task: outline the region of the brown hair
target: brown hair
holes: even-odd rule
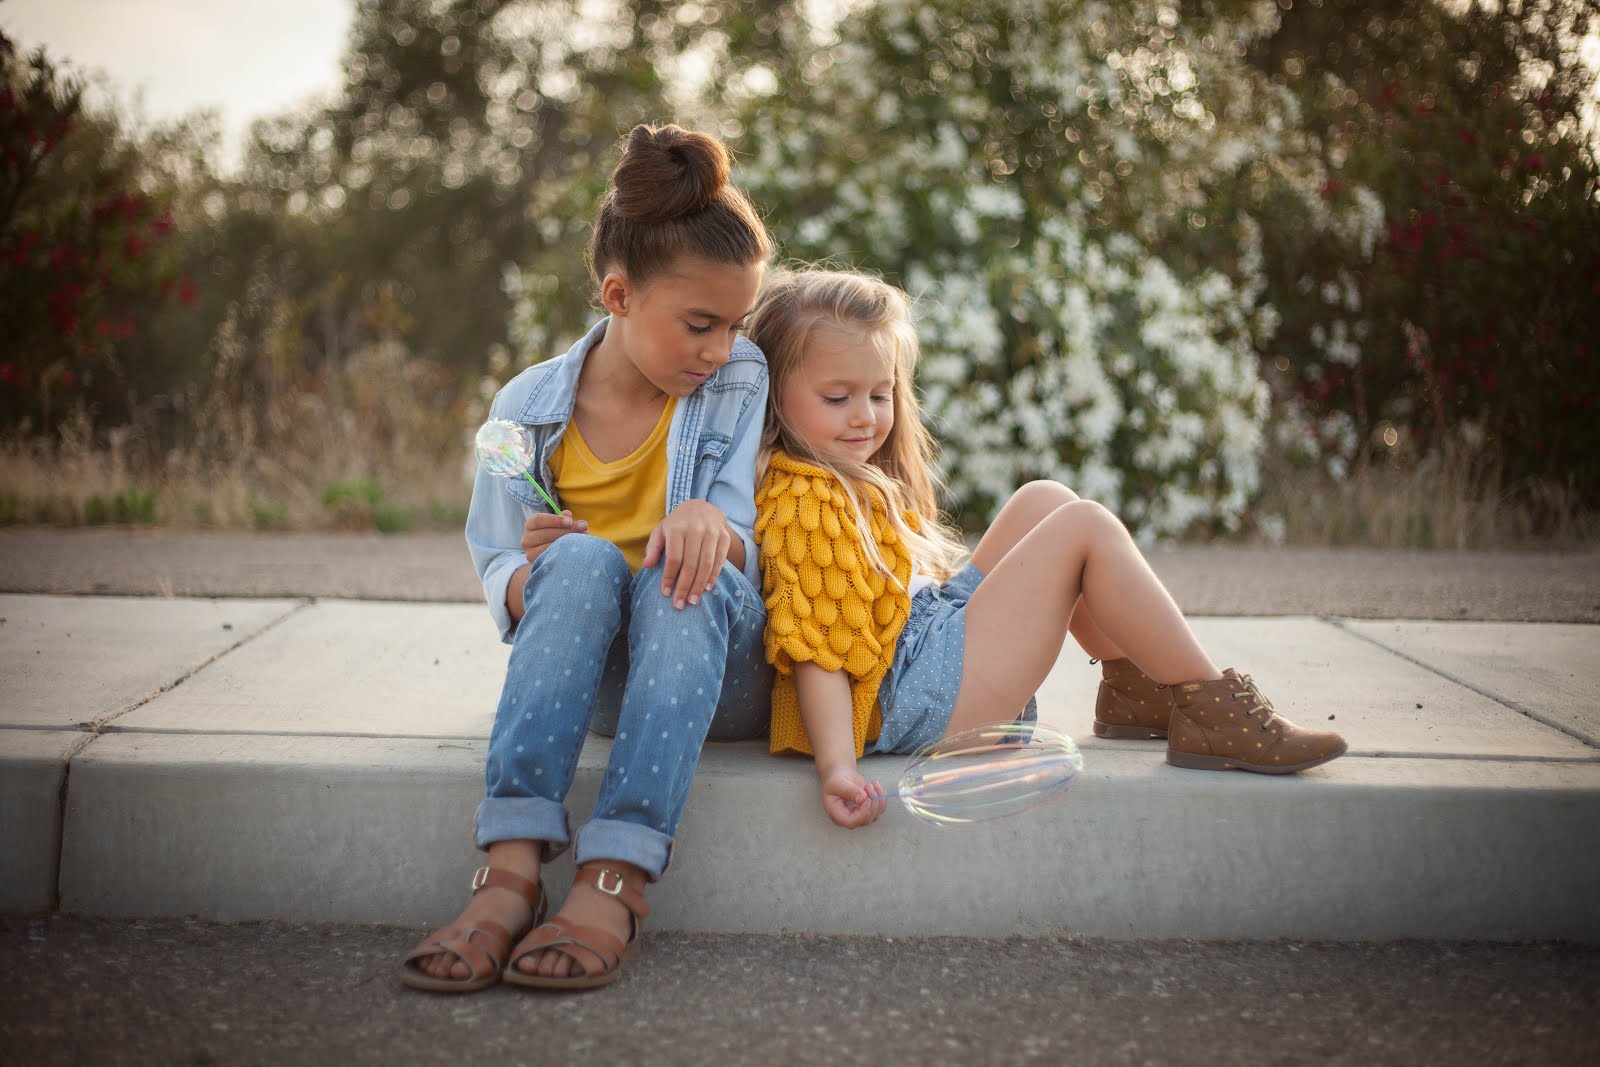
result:
[[[937,502],[941,486],[932,468],[937,445],[923,422],[913,380],[920,350],[906,293],[874,276],[848,271],[807,269],[778,272],[766,280],[749,323],[749,337],[765,353],[771,379],[767,418],[759,464],[763,471],[775,448],[834,473],[851,497],[865,548],[878,571],[889,573],[870,531],[864,498],[876,493],[886,502],[887,519],[907,545],[921,570],[943,580],[957,570],[968,554],[958,532],[943,516]],[[817,330],[828,328],[858,332],[894,361],[895,377],[893,393],[894,423],[884,443],[864,465],[829,461],[808,445],[793,428],[780,404],[784,388],[804,362],[810,339]],[[917,514],[918,526],[913,530],[901,516],[906,510]]]
[[[772,249],[764,224],[745,195],[729,183],[731,157],[726,147],[713,137],[669,124],[661,127],[637,125],[627,137],[594,226],[589,258],[591,270],[598,284],[609,271],[620,270],[634,285],[643,285],[685,254],[697,255],[715,263],[740,266],[766,262]]]

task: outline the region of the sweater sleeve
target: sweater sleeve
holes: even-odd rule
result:
[[[770,468],[759,495],[757,529],[768,619],[766,631],[767,658],[781,674],[793,674],[796,663],[813,662],[827,670],[843,670],[856,680],[880,670],[885,656],[874,625],[873,606],[884,591],[884,578],[869,566],[849,501],[835,479]]]

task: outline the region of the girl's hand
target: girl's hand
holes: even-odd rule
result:
[[[877,820],[886,810],[888,802],[885,788],[877,780],[869,781],[853,768],[834,771],[821,781],[822,805],[825,813],[836,825],[849,829],[865,826]]]
[[[727,559],[733,536],[722,510],[704,500],[690,498],[672,512],[650,533],[642,563],[646,568],[662,562],[662,594],[673,599],[675,608],[681,609],[687,604],[698,604],[701,595],[713,587],[723,562]]]
[[[558,538],[568,533],[583,533],[587,531],[587,521],[573,519],[570,512],[564,510],[558,515],[541,512],[534,514],[527,519],[520,542],[520,546],[529,562],[533,562]]]

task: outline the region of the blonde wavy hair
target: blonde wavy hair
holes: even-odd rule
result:
[[[819,466],[837,476],[852,499],[861,538],[874,568],[887,576],[891,573],[870,532],[870,500],[875,493],[885,504],[888,520],[907,546],[918,568],[942,581],[954,573],[969,556],[964,543],[938,507],[939,484],[931,468],[937,445],[923,423],[913,377],[920,353],[907,294],[880,279],[856,272],[812,268],[776,270],[766,280],[748,326],[748,335],[766,354],[771,385],[759,466],[763,476],[773,451],[779,448],[799,460]],[[785,387],[803,364],[810,338],[819,326],[864,333],[880,352],[891,357],[894,365],[893,426],[882,446],[864,465],[826,459],[801,438],[786,418],[779,402]],[[918,516],[919,526],[914,530],[903,516],[908,510]]]

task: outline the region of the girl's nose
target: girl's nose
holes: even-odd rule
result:
[[[851,425],[861,427],[867,427],[873,425],[877,419],[870,400],[865,400],[851,405]]]

